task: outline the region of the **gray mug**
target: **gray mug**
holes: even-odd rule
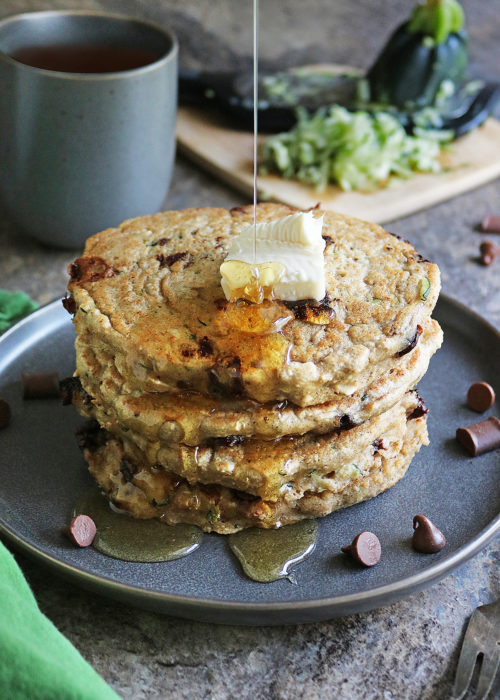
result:
[[[125,219],[158,211],[168,191],[175,152],[175,126],[177,102],[177,41],[172,34],[150,23],[114,14],[82,11],[50,11],[21,14],[0,21],[0,199],[7,214],[22,231],[47,244],[65,248],[81,247],[88,236],[105,228],[118,225]],[[64,45],[113,47],[153,51],[157,60],[144,66],[118,72],[90,73],[62,72],[29,66],[10,57],[28,46],[55,47]]]

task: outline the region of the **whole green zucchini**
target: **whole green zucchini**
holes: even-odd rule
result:
[[[434,104],[439,90],[444,80],[452,81],[456,87],[463,81],[468,63],[468,44],[467,35],[464,29],[464,16],[463,11],[457,0],[428,0],[417,6],[410,19],[399,27],[391,37],[367,74],[371,102],[394,106],[407,111],[418,109]]]

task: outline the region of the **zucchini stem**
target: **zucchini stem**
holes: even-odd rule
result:
[[[464,12],[458,0],[426,0],[415,7],[410,19],[407,27],[408,33],[422,33],[433,40],[437,45],[445,42],[450,34],[460,31],[463,27],[465,23],[465,17]]]

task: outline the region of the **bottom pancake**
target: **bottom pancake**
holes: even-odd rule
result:
[[[404,430],[385,434],[380,447],[375,446],[370,461],[365,458],[362,466],[352,462],[333,472],[318,475],[311,471],[307,478],[285,484],[278,499],[270,501],[235,489],[213,484],[191,484],[183,478],[160,467],[152,467],[138,458],[137,446],[109,434],[93,422],[81,438],[81,445],[91,473],[113,503],[137,518],[158,518],[167,524],[188,523],[197,525],[205,531],[227,534],[249,527],[275,528],[309,518],[318,517],[371,498],[390,488],[404,476],[413,457],[423,444],[428,444],[425,414],[407,421]]]

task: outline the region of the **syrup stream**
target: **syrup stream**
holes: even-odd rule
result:
[[[258,129],[258,52],[259,38],[258,34],[259,14],[259,0],[253,0],[253,111],[254,109],[253,118],[254,135],[253,146],[253,223],[254,227],[253,250],[254,274],[257,279],[259,275],[256,266],[256,249],[257,245],[256,224],[257,188],[257,167],[258,147],[257,143]]]

